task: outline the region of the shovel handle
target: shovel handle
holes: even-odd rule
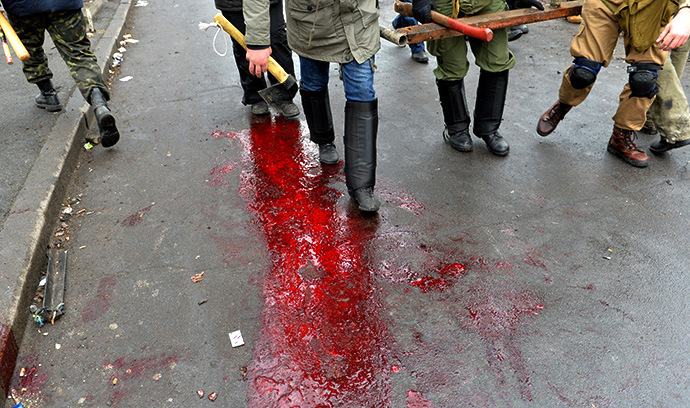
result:
[[[435,23],[466,35],[486,41],[491,41],[493,37],[493,33],[491,29],[471,26],[456,19],[451,18],[442,14],[432,10],[431,13],[431,20]],[[412,7],[412,3],[404,3],[398,0],[396,0],[394,6],[394,10],[399,13],[408,17],[413,17]]]
[[[246,50],[247,48],[244,40],[245,36],[220,13],[218,13],[214,18],[214,22],[218,23],[228,34]],[[281,84],[288,80],[289,75],[270,55],[268,61],[268,70]]]
[[[5,34],[10,44],[21,61],[27,61],[30,57],[28,52],[18,37],[16,33],[2,12],[0,12],[0,26]]]

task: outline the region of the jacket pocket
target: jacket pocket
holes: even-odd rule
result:
[[[338,37],[338,27],[342,28],[342,26],[335,17],[337,9],[334,0],[294,0],[289,2],[288,20],[294,25],[298,39],[308,46],[317,46],[333,43]]]

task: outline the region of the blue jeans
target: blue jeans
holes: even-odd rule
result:
[[[392,23],[393,28],[397,29],[410,26],[414,26],[418,24],[417,20],[411,17],[407,17],[400,14],[398,14]],[[426,50],[423,42],[419,43],[414,43],[408,44],[412,53]],[[411,0],[401,0],[404,2],[411,3]]]
[[[340,65],[341,72],[345,93],[346,99],[352,101],[367,102],[372,101],[376,98],[373,85],[374,77],[374,56],[360,65],[355,61]],[[319,61],[300,56],[300,79],[301,87],[309,91],[316,92],[321,91],[328,86],[330,63],[325,61]]]

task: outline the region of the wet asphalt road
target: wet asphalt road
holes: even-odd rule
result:
[[[210,22],[215,14],[212,2],[172,1],[135,8],[126,31],[141,42],[129,45],[122,66],[114,78],[112,106],[123,138],[115,148],[83,151],[69,194],[75,214],[67,221],[67,236],[58,237],[68,252],[66,315],[54,325],[26,330],[12,384],[12,396],[27,407],[151,406],[298,407],[676,407],[690,405],[686,265],[689,149],[654,158],[647,169],[634,169],[605,152],[618,94],[626,78],[622,51],[601,74],[589,99],[571,112],[553,135],[542,139],[534,131],[538,117],[556,100],[561,71],[569,64],[568,44],[577,27],[562,20],[533,24],[528,35],[510,45],[519,62],[512,74],[502,130],[512,145],[508,158],[493,157],[476,138],[473,153],[461,154],[442,142],[442,122],[432,68],[409,60],[409,51],[384,42],[377,57],[380,116],[377,192],[385,203],[377,217],[361,217],[347,198],[341,166],[321,167],[303,121],[287,121],[275,116],[254,119],[241,103],[238,78],[231,57],[218,57],[212,50],[213,32],[198,31],[198,22]],[[336,131],[342,135],[344,96],[333,66],[330,91]],[[478,70],[474,66],[467,80],[468,101],[473,101]],[[393,19],[391,1],[382,2],[382,24]],[[245,346],[232,347],[228,332],[241,331]],[[655,139],[641,136],[638,143],[645,148]]]

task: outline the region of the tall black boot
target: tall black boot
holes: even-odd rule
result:
[[[506,156],[509,152],[509,146],[507,142],[498,132],[502,119],[508,84],[508,70],[495,73],[481,70],[478,84],[476,104],[474,114],[474,134],[484,140],[489,151],[494,154],[500,156]]]
[[[301,88],[300,92],[303,109],[310,133],[310,140],[319,145],[319,158],[321,163],[333,165],[338,163],[339,157],[334,142],[335,136],[332,119],[328,88],[314,92]]]
[[[466,102],[464,80],[456,81],[449,81],[436,79],[437,86],[444,119],[445,127],[443,135],[445,141],[449,142],[454,149],[463,152],[471,152],[473,149],[471,137],[468,130],[470,122],[469,113]]]
[[[35,102],[37,107],[45,109],[50,112],[56,112],[61,110],[62,108],[58,98],[57,93],[50,79],[47,79],[36,83],[41,93],[35,98]]]
[[[93,88],[90,93],[89,98],[89,102],[92,106],[95,115],[99,130],[100,140],[91,140],[89,141],[95,144],[101,143],[103,147],[110,147],[115,145],[119,140],[120,136],[113,117],[107,105],[106,98],[101,89],[99,88]]]
[[[373,194],[375,182],[376,162],[376,143],[378,124],[378,103],[376,99],[372,101],[364,102],[347,100],[345,107],[345,132],[344,136],[346,184],[350,195],[357,203],[362,212],[376,212],[380,207],[380,202]]]

